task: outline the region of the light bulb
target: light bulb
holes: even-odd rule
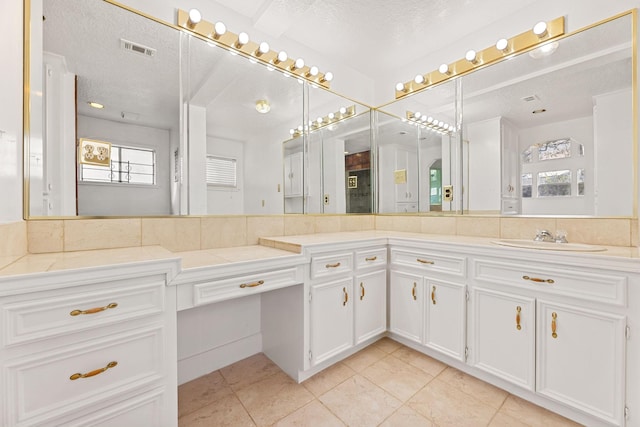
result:
[[[318,75],[319,71],[318,67],[317,66],[313,66],[309,69],[308,76],[315,77]]]
[[[318,124],[322,124],[323,122],[323,121],[322,117],[318,117],[316,120]]]
[[[224,23],[222,22],[216,22],[214,25],[214,32],[213,37],[216,39],[225,34],[226,32],[226,27]]]
[[[301,58],[299,58],[295,60],[294,65],[295,69],[300,69],[304,67],[305,63],[303,59]]]
[[[299,125],[297,129],[299,129],[297,130],[301,132],[303,129],[302,125],[301,125],[300,126]]]
[[[427,120],[427,119],[426,115],[422,115],[420,120],[423,122],[426,122]]]
[[[497,49],[501,51],[506,52],[506,51],[508,47],[508,43],[507,39],[502,38],[497,41],[495,46],[496,46]]]
[[[432,123],[434,119],[430,116],[427,118],[427,122],[429,123]]]
[[[187,25],[189,28],[193,28],[201,21],[202,17],[201,12],[197,9],[190,9],[188,13],[188,18]]]
[[[263,55],[269,52],[270,50],[269,44],[265,42],[261,42],[257,51],[256,54],[259,56]]]
[[[276,60],[274,61],[276,64],[287,61],[288,57],[287,53],[284,51],[280,51],[277,56]]]
[[[326,72],[324,76],[321,80],[321,82],[328,82],[332,81],[334,77],[332,72]]]
[[[415,120],[416,119],[419,119],[421,117],[421,113],[420,112],[416,112],[414,115]]]
[[[405,84],[400,82],[398,83],[397,83],[395,87],[396,91],[403,91],[403,93],[406,89]]]
[[[547,30],[547,26],[546,22],[542,21],[541,21],[537,23],[536,23],[533,28],[533,33],[540,38],[544,37],[548,34]]]
[[[465,55],[465,59],[470,62],[475,63],[477,62],[477,54],[475,50],[468,50]]]
[[[292,135],[296,132],[295,131],[293,128],[291,129],[290,130],[289,132],[291,136]]]
[[[416,75],[414,79],[414,82],[418,84],[421,84],[425,82],[425,79],[423,75],[419,74],[420,75]]]
[[[339,111],[341,115],[342,113],[343,115],[347,113],[347,109],[344,107],[340,107]]]
[[[328,116],[329,119],[332,120],[335,118],[335,114],[333,113],[329,113]]]
[[[239,47],[240,47],[248,43],[249,41],[249,36],[247,33],[243,32],[241,32],[238,36],[238,40],[236,46]]]
[[[438,127],[442,127],[444,124],[444,122],[440,121],[438,123]]]
[[[445,74],[449,74],[449,65],[444,63],[440,65],[438,69],[440,73]]]

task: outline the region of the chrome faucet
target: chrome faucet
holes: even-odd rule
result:
[[[566,231],[557,231],[557,235],[555,236],[547,230],[538,230],[534,239],[534,241],[545,242],[568,243],[566,236]]]

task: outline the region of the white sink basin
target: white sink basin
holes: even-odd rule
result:
[[[566,243],[544,242],[522,239],[502,239],[491,242],[498,245],[530,249],[543,250],[566,251],[591,252],[605,251],[608,250],[604,247],[594,245],[575,243]]]

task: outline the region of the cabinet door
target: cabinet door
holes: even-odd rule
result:
[[[372,273],[356,276],[355,285],[356,286],[354,298],[355,304],[355,329],[356,345],[376,335],[382,333],[386,330],[387,319],[386,298],[387,291],[386,282],[386,269]]]
[[[418,199],[418,163],[417,148],[398,147],[396,151],[396,170],[406,170],[406,182],[396,184],[396,202],[416,202]]]
[[[472,324],[471,356],[472,364],[476,367],[532,391],[535,385],[535,299],[479,288],[475,288],[472,297]]]
[[[303,152],[298,152],[286,156],[284,164],[285,183],[284,192],[286,197],[293,197],[302,196],[302,190],[303,180],[302,176],[303,168]]]
[[[423,290],[422,277],[392,270],[390,274],[390,331],[413,341],[420,343],[422,342],[423,328]]]
[[[465,361],[466,325],[466,286],[455,283],[426,279],[425,284],[425,345],[461,361]]]
[[[538,324],[537,337],[537,391],[541,394],[584,411],[615,425],[622,425],[624,401],[624,390],[625,332],[626,322],[623,316],[538,300],[537,304]]]
[[[353,311],[352,278],[342,280],[330,282],[312,286],[311,291],[312,296],[310,305],[311,321],[310,330],[311,346],[311,364],[315,365],[353,346]]]

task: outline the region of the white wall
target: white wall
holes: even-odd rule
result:
[[[187,206],[188,206],[186,214],[195,215],[202,215],[207,214],[207,199],[206,166],[207,133],[206,122],[206,108],[192,105],[188,105],[188,151],[185,156],[187,160],[184,164],[188,194]]]
[[[500,211],[501,162],[501,117],[485,120],[485,121],[468,124],[464,138],[468,141],[469,166],[468,171],[468,210],[473,211]]]
[[[118,215],[122,216],[159,215],[168,215],[170,211],[170,182],[173,178],[171,169],[165,167],[169,163],[170,153],[170,136],[168,130],[135,125],[93,118],[78,115],[78,138],[89,138],[107,141],[114,144],[135,147],[152,148],[156,150],[156,186],[150,186],[92,183],[80,183],[78,187],[79,215]]]
[[[233,189],[219,188],[207,186],[207,214],[244,214],[244,146],[242,142],[208,136],[207,139],[207,155],[212,155],[216,156],[236,159],[237,184],[237,188]]]

